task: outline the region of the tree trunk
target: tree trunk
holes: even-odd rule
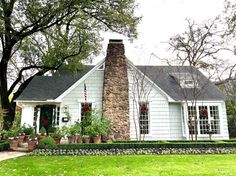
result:
[[[7,130],[11,127],[13,120],[14,122],[15,108],[14,103],[11,104],[13,105],[12,107],[9,100],[9,96],[7,80],[7,73],[8,61],[10,60],[11,56],[12,45],[9,45],[9,46],[3,49],[3,54],[0,65],[0,93],[1,105],[2,109],[6,111],[6,112],[3,116],[4,123],[3,124],[3,128]]]

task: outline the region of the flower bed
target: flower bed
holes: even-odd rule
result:
[[[0,151],[4,151],[9,149],[9,147],[10,147],[8,142],[4,141],[0,141]]]
[[[50,155],[48,156],[55,155],[132,155],[155,154],[231,154],[236,153],[236,142],[225,142],[222,141],[218,142],[159,142],[135,143],[137,142],[129,143],[116,143],[106,144],[108,143],[102,144],[65,144],[57,145],[57,147],[52,149],[37,149],[31,154],[36,156],[41,155]]]

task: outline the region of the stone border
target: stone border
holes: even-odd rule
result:
[[[234,147],[228,147],[226,148],[150,148],[122,149],[37,149],[30,153],[31,156],[97,156],[116,155],[162,155],[191,154],[236,154],[236,148]]]

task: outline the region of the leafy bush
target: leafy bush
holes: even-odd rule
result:
[[[170,143],[158,142],[150,143],[152,142],[146,143],[115,143],[107,144],[109,143],[95,144],[72,144],[74,145],[68,144],[62,144],[58,145],[58,148],[63,149],[127,149],[131,148],[135,149],[140,148],[182,148],[180,149],[187,148],[217,148],[232,147],[236,147],[236,142],[225,142],[222,141],[218,142],[178,142]]]
[[[8,142],[6,141],[0,141],[0,151],[4,151],[9,149],[9,147],[10,147]]]
[[[57,147],[55,140],[51,137],[46,137],[48,138],[44,138],[40,140],[38,144],[38,148],[48,149],[52,149]]]
[[[43,127],[41,127],[39,131],[41,134],[42,135],[46,134],[46,129]]]
[[[25,135],[29,135],[34,132],[34,128],[29,125],[27,127],[25,124],[22,126],[22,130],[24,134],[25,132]]]

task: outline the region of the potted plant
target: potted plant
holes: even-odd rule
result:
[[[24,128],[22,127],[20,127],[18,131],[18,139],[19,143],[23,143],[25,141],[25,137]]]
[[[7,132],[7,135],[10,146],[11,149],[15,150],[18,146],[19,142],[17,138],[17,131],[13,130],[11,130]]]
[[[28,142],[28,149],[29,151],[33,151],[36,147],[37,140],[37,136],[36,136],[35,132],[32,132],[30,136],[30,138]]]
[[[48,130],[48,134],[50,135],[54,133],[57,129],[57,127],[49,127]]]
[[[38,140],[40,140],[47,137],[46,134],[46,129],[43,127],[41,127],[39,131],[38,138]]]
[[[56,128],[55,129],[54,134],[53,132],[50,136],[55,140],[56,144],[60,144],[61,138],[65,136],[64,135],[63,130],[62,130],[58,127]]]
[[[76,143],[82,143],[82,134],[81,123],[77,122],[76,122],[74,126],[74,127],[76,131],[76,136],[75,134],[76,138]]]
[[[72,126],[68,129],[68,134],[67,139],[68,137],[68,141],[71,145],[71,143],[75,143],[76,141],[76,133],[77,131],[76,126],[77,128],[76,124]]]
[[[22,131],[25,135],[25,139],[23,140],[28,141],[29,138],[32,132],[33,133],[34,132],[34,128],[30,126],[26,127],[28,126],[24,125],[23,124]]]

